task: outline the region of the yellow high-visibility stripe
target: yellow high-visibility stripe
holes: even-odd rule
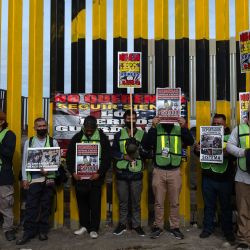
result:
[[[78,13],[77,17],[72,20],[71,29],[72,36],[71,38],[72,42],[76,42],[79,40],[77,39],[85,38],[86,34],[86,10],[84,9]]]
[[[148,39],[148,0],[134,0],[134,39],[142,38],[144,39]]]
[[[93,1],[93,25],[92,23],[93,31],[93,40],[100,39],[106,40],[106,0],[100,0],[98,1]]]
[[[35,132],[33,128],[34,124],[34,120],[38,117],[42,117],[43,109],[43,102],[42,104],[43,98],[43,0],[34,0],[30,1],[30,5],[29,34],[29,76],[28,99],[28,137],[34,136]]]
[[[196,23],[195,21],[196,33],[196,38],[197,40],[204,39],[209,39],[209,0],[196,0],[195,3],[195,15]]]
[[[249,136],[250,135],[246,136],[246,148],[249,148]]]
[[[154,12],[155,14],[155,21],[154,25],[155,29],[155,40],[166,39],[167,41],[168,37],[168,0],[155,0],[154,6],[155,6]]]
[[[189,36],[189,19],[188,2],[190,1],[186,0],[175,0],[175,38],[177,39],[188,38]]]
[[[113,34],[114,38],[119,38],[119,37],[123,38],[127,38],[127,0],[115,0],[114,3],[113,9],[114,17],[114,27]]]
[[[177,155],[178,151],[178,138],[176,135],[174,138],[174,144],[175,152]]]

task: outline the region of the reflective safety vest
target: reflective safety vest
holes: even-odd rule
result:
[[[238,127],[238,133],[240,148],[247,149],[245,148],[249,148],[249,130],[249,126],[246,124],[240,124]],[[238,160],[238,164],[239,168],[243,171],[246,171],[246,157],[239,157]]]
[[[156,128],[157,130],[157,138],[156,159],[156,164],[161,167],[166,167],[170,165],[174,167],[178,167],[180,165],[182,157],[182,152],[181,131],[181,127],[178,125],[174,125],[172,129],[170,134],[168,134],[162,126],[161,124],[158,124]],[[168,155],[163,155],[163,149],[164,151],[167,147],[168,151]]]
[[[47,179],[55,179],[56,177],[56,172],[54,171],[49,171],[47,175],[46,176]],[[52,147],[54,146],[50,144],[50,140],[51,140],[49,136],[50,135],[47,135],[46,140],[44,147],[46,148],[47,147]],[[27,178],[28,182],[31,182],[32,178],[32,176],[30,172],[27,172]],[[31,146],[35,143],[34,142],[35,137],[31,137],[31,139],[30,137],[31,143],[28,144],[30,144],[29,147],[33,147]]]
[[[226,157],[223,158],[223,163],[220,164],[216,163],[208,163],[202,162],[201,165],[202,169],[210,169],[214,172],[217,173],[222,174],[226,171],[228,164],[228,158]],[[223,149],[226,148],[226,145],[230,135],[224,135],[224,138]]]
[[[99,143],[99,164],[101,164],[101,151],[102,153],[101,149],[100,138],[100,134],[98,129],[96,129],[93,135],[89,138],[88,139],[84,133],[81,140],[82,143]]]
[[[6,134],[9,130],[10,129],[7,128],[3,129],[0,133],[0,144],[1,144]],[[0,172],[1,170],[2,164],[2,160],[0,157]]]
[[[129,161],[122,159],[124,160],[118,160],[116,164],[116,166],[119,170],[123,170],[127,169],[132,172],[137,173],[142,171],[143,167],[142,161],[139,157],[139,159],[136,159],[134,164],[132,166]],[[119,141],[120,147],[120,151],[123,155],[127,154],[125,144],[126,144],[126,140],[130,138],[128,134],[127,129],[123,128],[122,130],[121,128],[121,135]],[[135,141],[141,142],[144,134],[144,131],[140,130],[137,129],[136,134],[135,132],[134,138],[137,140]]]

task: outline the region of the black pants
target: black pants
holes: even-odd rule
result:
[[[80,223],[81,228],[82,227],[86,227],[87,231],[89,232],[94,231],[98,232],[100,223],[101,209],[101,186],[97,186],[92,183],[88,181],[80,181],[76,183],[76,195],[78,207]]]
[[[24,234],[30,237],[34,236],[38,233],[42,233],[47,234],[49,230],[49,218],[51,211],[54,193],[54,187],[50,186],[46,186],[45,183],[35,183],[31,184],[27,192],[26,204],[24,222]]]

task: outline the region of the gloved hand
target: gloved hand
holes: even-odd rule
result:
[[[134,137],[130,137],[130,138],[126,140],[125,146],[127,154],[133,159],[137,159],[139,156],[139,148],[140,144],[139,143]]]

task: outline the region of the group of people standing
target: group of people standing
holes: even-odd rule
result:
[[[183,147],[194,145],[195,154],[199,155],[200,148],[199,143],[195,143],[184,118],[180,117],[177,124],[161,124],[159,118],[155,117],[152,121],[152,126],[147,133],[136,127],[137,114],[128,110],[124,114],[124,128],[115,134],[112,147],[107,137],[98,127],[96,118],[92,116],[85,117],[83,128],[72,138],[68,147],[66,161],[68,170],[75,186],[79,215],[80,228],[73,233],[77,236],[88,232],[93,239],[97,239],[100,222],[101,206],[101,187],[104,182],[106,173],[111,166],[112,158],[116,181],[116,186],[119,202],[119,222],[113,233],[115,235],[121,235],[127,230],[127,218],[131,219],[132,227],[138,235],[145,236],[145,232],[141,226],[141,195],[143,187],[142,183],[144,164],[145,159],[151,158],[153,166],[152,181],[152,188],[154,196],[154,222],[149,237],[158,238],[164,230],[164,208],[166,193],[168,194],[169,204],[169,232],[178,239],[183,239],[184,235],[180,230],[179,199],[181,188],[181,171],[182,151]],[[238,225],[237,236],[239,243],[238,248],[247,249],[250,244],[250,170],[249,123],[239,125],[231,133],[226,127],[226,117],[222,114],[216,114],[213,118],[212,125],[225,127],[224,159],[223,164],[202,163],[202,191],[204,202],[204,212],[203,229],[199,237],[206,238],[214,232],[214,221],[217,205],[217,198],[219,199],[222,230],[227,241],[234,243],[235,239],[232,220],[231,196],[234,185],[234,175],[236,170],[235,183]],[[48,239],[49,217],[53,199],[56,172],[49,172],[42,170],[38,172],[26,172],[27,147],[52,147],[58,146],[57,141],[48,136],[48,124],[44,118],[37,118],[34,123],[36,135],[25,142],[23,153],[22,174],[22,180],[23,188],[27,190],[27,196],[23,230],[23,236],[17,240],[16,245],[23,245],[38,234],[41,241]],[[12,167],[12,160],[15,149],[15,134],[7,128],[6,115],[0,111],[0,210],[4,218],[3,228],[7,240],[16,240],[15,231],[13,227],[13,185],[14,179]],[[100,159],[99,170],[88,179],[83,179],[76,173],[75,164],[76,143],[100,143]]]

